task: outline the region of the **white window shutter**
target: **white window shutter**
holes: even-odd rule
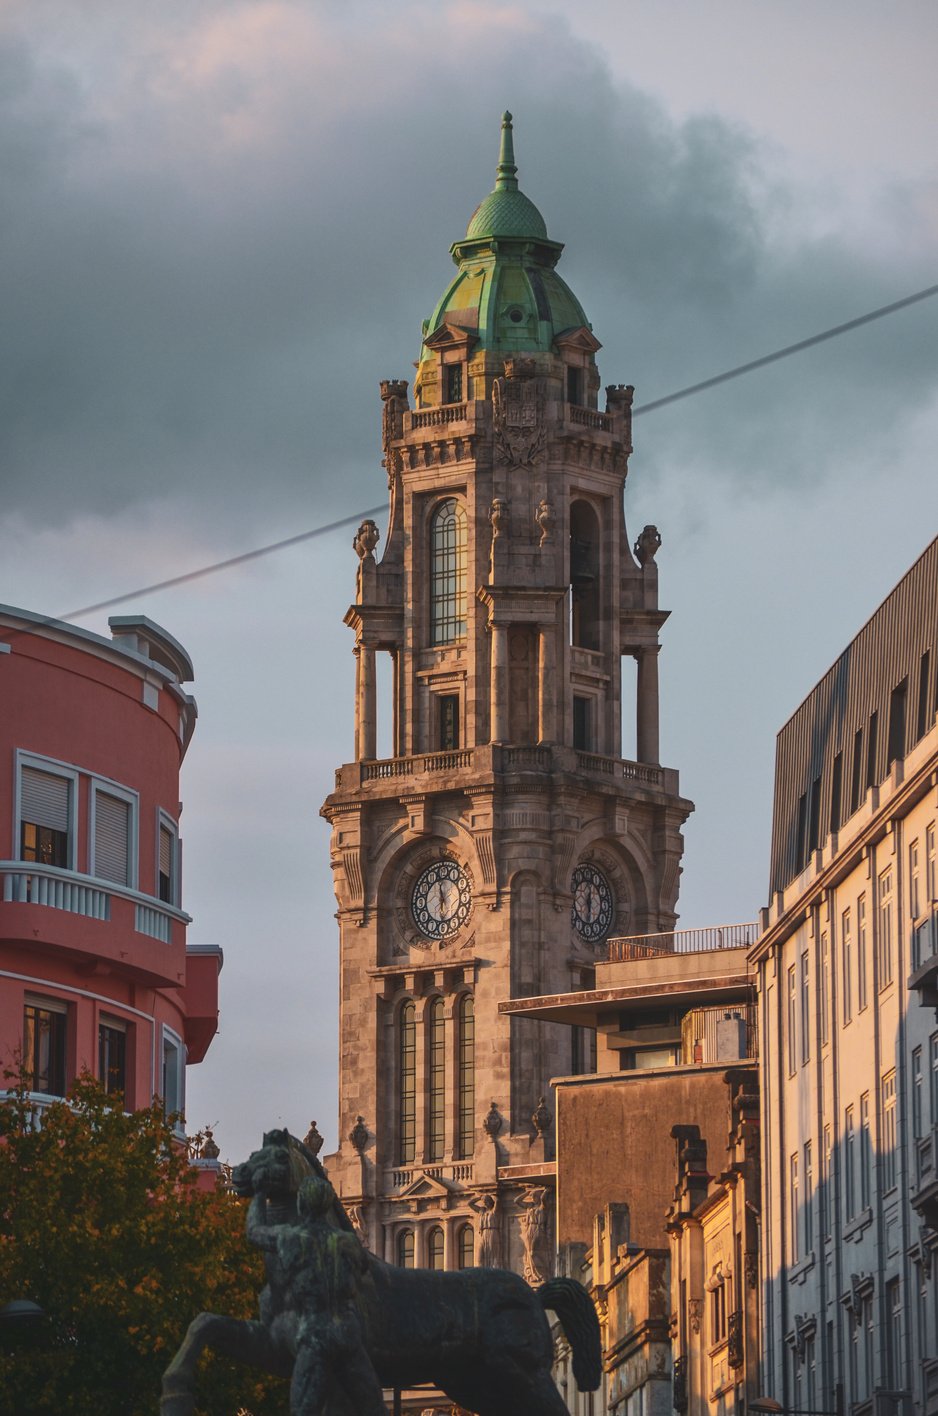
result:
[[[21,777],[21,820],[31,824],[66,833],[69,828],[69,779],[31,767],[23,766]]]

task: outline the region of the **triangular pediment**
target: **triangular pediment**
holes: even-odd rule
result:
[[[582,326],[565,329],[555,336],[554,343],[561,349],[565,348],[594,353],[602,347],[601,343],[588,327]]]
[[[399,1193],[396,1198],[408,1201],[448,1199],[452,1192],[449,1186],[435,1177],[421,1175]]]
[[[456,348],[467,348],[472,343],[477,342],[477,332],[458,325],[446,322],[424,339],[424,344],[427,349],[438,351]]]

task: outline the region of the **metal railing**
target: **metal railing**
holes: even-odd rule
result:
[[[761,933],[758,922],[747,923],[663,932],[633,936],[619,936],[608,939],[608,961],[615,962],[651,958],[669,954],[697,953],[723,949],[751,948]]]

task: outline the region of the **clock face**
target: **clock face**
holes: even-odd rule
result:
[[[464,925],[470,914],[472,903],[470,882],[465,872],[459,864],[452,860],[442,859],[428,866],[419,876],[414,885],[411,900],[411,912],[415,925],[425,937],[435,940],[442,940],[454,934]]]
[[[596,867],[582,863],[574,870],[571,881],[573,896],[571,919],[573,927],[580,936],[589,943],[597,943],[604,939],[612,925],[614,912],[614,901],[611,888],[605,876]]]

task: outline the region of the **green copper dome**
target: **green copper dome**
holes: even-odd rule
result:
[[[502,356],[550,351],[557,335],[575,328],[590,327],[580,302],[554,269],[564,246],[548,238],[545,221],[535,205],[519,190],[514,159],[511,114],[506,112],[502,117],[501,140],[495,188],[474,211],[464,238],[454,243],[451,254],[459,270],[422,330],[425,343],[449,328],[470,336],[472,353],[489,352]],[[422,361],[431,358],[431,349],[422,349]],[[423,384],[420,371],[415,384]]]

